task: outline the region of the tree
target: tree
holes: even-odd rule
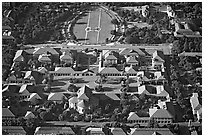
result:
[[[116,30],[111,30],[110,34],[113,35],[117,35],[117,34]]]
[[[117,19],[112,19],[111,22],[112,24],[119,25],[120,24]]]
[[[73,92],[77,92],[77,89],[76,85],[72,84],[71,83],[68,87],[68,91]]]
[[[187,40],[186,38],[184,45],[183,51],[184,51],[188,52],[189,50],[189,45]]]
[[[177,55],[177,54],[181,53],[180,47],[180,43],[179,40],[175,40],[173,43],[173,47],[172,47],[171,51],[173,55]]]
[[[37,118],[30,118],[26,120],[26,125],[25,130],[28,135],[33,135],[37,126],[39,125],[39,119]]]

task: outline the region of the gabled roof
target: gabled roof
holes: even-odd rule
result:
[[[85,102],[86,101],[82,100],[78,102],[77,106],[83,108],[85,108],[86,107]]]
[[[42,73],[46,73],[48,70],[44,67],[39,67],[38,70],[38,72]]]
[[[23,84],[20,89],[19,92],[19,93],[24,94],[30,95],[30,92],[32,92],[32,85]]]
[[[122,128],[111,128],[111,133],[114,135],[126,135],[124,131],[123,132]]]
[[[78,95],[78,99],[85,100],[89,100],[89,98],[90,98],[92,94],[92,90],[86,85],[85,85],[79,89],[77,93]]]
[[[18,85],[7,85],[4,89],[3,87],[2,94],[8,93],[11,94],[18,93],[18,92],[20,88]]]
[[[173,135],[173,133],[167,128],[134,128],[136,129],[132,129],[131,134],[132,135],[155,135],[153,134],[159,135],[157,134],[162,135]]]
[[[23,50],[18,50],[16,53],[14,58],[13,61],[20,61],[18,62],[23,61],[24,61],[24,57],[22,56]],[[22,57],[23,57],[23,58],[22,59]]]
[[[92,104],[94,105],[92,106],[98,106],[99,104],[99,99],[93,96],[90,98],[90,99],[89,103]]]
[[[117,58],[112,54],[110,54],[106,57],[104,58],[107,60],[117,60]]]
[[[86,72],[95,73],[93,71],[89,69],[86,69],[81,72],[83,73],[88,73]]]
[[[11,27],[7,25],[3,25],[5,26],[2,26],[2,30],[11,30]]]
[[[10,76],[8,76],[7,80],[12,81],[18,80],[17,79],[17,77],[13,74]]]
[[[104,74],[122,74],[114,67],[105,67],[101,68],[101,70],[99,72],[99,73]]]
[[[86,131],[91,133],[89,134],[91,135],[105,135],[105,133],[104,133],[102,128],[95,128],[89,127],[91,128],[87,128]]]
[[[24,78],[25,79],[30,78],[32,75],[32,71],[26,71]]]
[[[155,131],[154,131],[152,135],[161,135],[161,134]]]
[[[173,116],[167,111],[169,110],[163,109],[160,109],[156,110],[156,112],[150,117],[155,118],[173,118]]]
[[[83,100],[89,100],[89,96],[88,98],[87,95],[83,93],[84,94],[78,94],[78,99]]]
[[[161,85],[160,85],[156,87],[157,95],[164,96],[165,96],[169,95],[170,91],[170,90],[167,86]]]
[[[144,81],[149,81],[152,77],[153,79],[153,73],[151,73],[147,71],[139,71],[137,74],[137,76],[141,76]]]
[[[78,103],[78,98],[76,97],[72,97],[69,99],[69,103]]]
[[[2,117],[15,117],[15,116],[11,111],[9,108],[2,108]]]
[[[51,60],[48,56],[47,54],[42,54],[38,57],[38,61],[41,62],[51,62]]]
[[[55,73],[69,73],[74,74],[75,71],[70,67],[56,67],[55,70],[54,74]]]
[[[54,135],[59,134],[57,135],[61,134],[74,135],[75,135],[75,134],[71,128],[69,127],[37,127],[35,131],[35,135],[49,135],[56,134]]]
[[[71,61],[72,57],[70,55],[66,54],[62,54],[60,57],[61,60],[69,60],[70,59]]]
[[[155,71],[154,73],[154,77],[157,79],[162,76],[162,72],[160,71]]]
[[[136,70],[131,67],[125,67],[125,71],[126,73],[137,74],[137,71],[134,71]]]
[[[28,112],[26,113],[24,118],[26,119],[33,118],[36,116],[30,111],[26,111]]]
[[[64,97],[64,99],[68,98],[61,92],[58,92],[56,93],[50,93],[48,97],[48,100],[57,101],[62,101]]]
[[[59,54],[54,48],[46,47],[41,47],[39,48],[35,48],[34,52],[32,53],[35,55],[39,55],[44,54],[48,52],[50,52],[50,53],[55,55],[56,53],[58,55]]]
[[[121,55],[123,55],[128,56],[126,55],[139,56],[137,55],[145,56],[145,53],[141,50],[139,48],[135,48],[134,46],[134,49],[124,48],[118,53]]]
[[[43,99],[36,93],[31,93],[29,98],[28,101],[31,101],[37,99]]]
[[[138,63],[138,61],[136,57],[134,56],[129,56],[126,60],[127,63]]]
[[[12,40],[16,39],[12,36],[2,35],[2,39],[8,39],[6,40],[10,39],[14,39]]]
[[[157,59],[161,61],[166,61],[164,59],[164,55],[162,51],[156,50],[153,54],[153,59]]]
[[[120,99],[115,93],[105,93],[106,96],[111,99],[117,101],[121,100]]]
[[[22,126],[2,126],[2,131],[4,131],[10,135],[26,135],[26,132]]]
[[[190,99],[190,101],[192,109],[197,110],[201,108],[201,104],[199,102],[198,97],[198,93],[193,93],[193,95]]]
[[[153,94],[154,88],[154,87],[147,85],[143,85],[139,87],[138,88],[138,92],[148,94],[146,95]]]
[[[128,117],[127,120],[136,120],[140,118],[135,112],[130,112]]]
[[[60,130],[60,134],[73,135],[75,135],[74,131],[70,128],[72,127],[62,127],[61,132]]]

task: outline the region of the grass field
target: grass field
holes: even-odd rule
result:
[[[107,14],[105,10],[99,7],[97,7],[95,8],[91,10],[91,9],[87,12],[81,15],[74,25],[73,30],[74,35],[76,36],[78,41],[82,43],[91,44],[97,44],[104,43],[106,42],[106,38],[110,38],[111,36],[110,31],[114,29],[114,25],[111,22],[111,17]]]

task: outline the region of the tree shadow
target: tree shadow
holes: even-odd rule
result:
[[[117,88],[105,87],[103,87],[104,91],[105,92],[110,91],[112,91]]]
[[[74,24],[81,25],[87,24],[87,22],[86,22],[78,22]]]
[[[52,82],[51,86],[63,86],[67,84],[65,82],[55,81],[53,82]]]
[[[89,40],[90,39],[80,38],[76,40],[81,41]]]
[[[81,78],[77,78],[77,80],[76,84],[87,83],[89,83],[89,81],[84,80],[86,79]]]
[[[64,92],[66,90],[59,88],[61,87],[53,87],[52,86],[51,91],[56,93],[57,92]]]

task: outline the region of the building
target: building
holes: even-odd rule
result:
[[[9,108],[2,108],[2,122],[9,120],[11,120],[15,119],[15,115],[13,114]]]
[[[125,71],[126,75],[131,76],[129,77],[136,76],[137,76],[137,71],[132,67],[134,66],[129,66],[131,67],[125,67]]]
[[[63,53],[60,57],[60,59],[61,63],[72,64],[73,64],[73,60],[70,54],[69,54],[65,52],[63,52]]]
[[[146,54],[139,48],[129,49],[131,48],[123,48],[119,50],[121,51],[118,53],[126,58],[130,56],[137,56],[135,57],[145,56]]]
[[[35,131],[35,135],[75,135],[74,131],[69,127],[62,127],[54,126],[54,127],[52,126],[50,127],[37,127]]]
[[[77,111],[81,114],[83,114],[85,109],[88,107],[87,103],[88,105],[87,101],[83,100],[80,100],[77,105]]]
[[[35,105],[39,103],[39,99],[40,101],[42,99],[41,95],[40,97],[38,93],[31,93],[28,99],[27,100],[31,102],[32,105]]]
[[[50,75],[51,74],[55,76],[64,76],[62,77],[68,76],[72,76],[76,73],[75,72],[71,67],[57,67],[56,66],[55,71],[50,71]]]
[[[42,47],[38,48],[35,48],[33,52],[33,55],[38,57],[39,55],[46,54],[56,55],[59,56],[59,54],[54,48],[46,47]]]
[[[143,126],[144,127],[148,125],[150,118],[148,117],[140,117],[134,112],[130,112],[128,117],[127,120],[129,123],[133,123],[138,125],[139,126]]]
[[[35,118],[35,116],[31,111],[27,111],[24,117],[26,119]]]
[[[147,17],[149,14],[149,5],[144,5],[146,6],[142,6],[142,13],[143,17]]]
[[[164,55],[162,51],[157,50],[153,53],[152,62],[152,67],[156,69],[160,69],[159,70],[163,68],[164,68],[164,66],[165,60]]]
[[[45,67],[38,67],[37,71],[41,73],[43,74],[41,75],[44,75],[49,72],[48,71]]]
[[[104,75],[107,76],[121,76],[121,72],[120,72],[114,67],[101,67],[103,68],[99,69],[99,73]]]
[[[142,94],[142,93],[146,95],[156,94],[156,91],[154,87],[149,85],[141,85],[143,86],[139,86],[138,89],[138,94]]]
[[[105,135],[105,133],[104,133],[102,128],[93,128],[91,127],[86,129],[86,134],[89,135]]]
[[[93,71],[89,69],[86,69],[80,72],[82,74],[80,75],[78,76],[95,76],[96,75]],[[75,75],[76,77],[76,72]]]
[[[173,135],[173,133],[167,128],[135,128],[131,129],[131,135]]]
[[[160,86],[156,86],[156,96],[162,99],[166,99],[165,100],[170,98],[170,93],[172,96],[170,88],[168,86],[164,85],[158,85]]]
[[[167,100],[163,101],[159,100],[158,101],[157,105],[161,108],[159,109],[164,109],[168,110],[168,111],[174,118],[175,121],[176,119],[176,112],[174,106],[174,104],[172,100]]]
[[[192,24],[185,22],[176,22],[175,25],[175,29],[174,36],[177,37],[184,37],[182,36],[191,37],[202,37],[200,33],[198,31],[194,32],[191,28]]]
[[[104,56],[105,61],[104,62],[105,66],[108,65],[106,66],[117,64],[117,59],[113,54],[112,52],[105,54],[105,58]]]
[[[73,108],[76,109],[77,107],[78,101],[79,101],[77,97],[72,97],[68,100],[69,102],[69,108]]]
[[[68,99],[67,98],[62,92],[59,92],[55,93],[50,93],[47,100],[51,101],[60,102],[64,100],[64,99]]]
[[[173,122],[173,117],[169,112],[168,110],[164,109],[157,109],[157,107],[153,107],[155,108],[150,108],[149,111],[150,118],[155,121],[161,126],[161,125],[165,125]]]
[[[176,15],[171,6],[170,5],[166,5],[168,6],[165,8],[167,8],[166,12],[169,18],[174,18]]]
[[[89,88],[89,86],[85,85],[79,89],[77,93],[78,96],[76,97],[80,100],[86,100],[87,101],[91,98],[92,94],[92,89]]]
[[[126,58],[126,64],[130,65],[137,66],[139,65],[139,61],[137,57],[135,56],[130,56]]]
[[[20,86],[16,85],[6,85],[2,90],[2,97],[6,96],[7,97],[12,96],[17,97],[18,95],[18,91],[19,93]]]
[[[30,93],[34,91],[34,89],[33,85],[32,85],[25,84],[21,85],[21,87],[19,91],[20,98],[23,99],[29,98],[30,94]]]
[[[154,78],[154,74],[148,71],[138,71],[137,73],[137,77],[140,82],[151,82]]]
[[[198,98],[199,98],[198,95],[198,93],[193,93],[192,97],[190,99],[191,106],[192,108],[193,114],[197,116],[198,121],[202,119],[202,106]]]
[[[26,135],[26,132],[22,126],[2,126],[2,131],[3,133],[1,134],[5,135],[3,134],[8,135]]]
[[[123,130],[122,128],[110,128],[112,135],[126,135],[126,134]]]
[[[51,64],[52,62],[51,57],[50,59],[51,55],[45,54],[41,54],[40,56],[39,54],[38,61],[42,63],[40,64]]]
[[[13,62],[25,62],[26,61],[25,56],[25,52],[22,50],[18,50],[15,55],[13,59]]]

